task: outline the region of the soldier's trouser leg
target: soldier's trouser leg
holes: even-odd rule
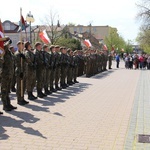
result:
[[[46,69],[46,75],[45,79],[46,77],[44,85],[44,89],[48,89],[50,82],[50,70],[48,69]]]
[[[44,76],[43,72],[44,74],[43,68],[39,68],[41,69],[38,69],[36,73],[37,81],[37,90],[38,94],[41,94],[42,93],[42,89],[44,84],[43,81],[44,83]]]
[[[74,81],[77,81],[78,69],[78,67],[75,68],[74,77]]]
[[[25,90],[26,84],[25,86],[26,82],[25,78],[24,76],[22,80],[19,76],[16,77],[17,83],[17,94],[16,92],[17,96],[17,100],[18,102],[24,100],[24,96]],[[23,95],[21,97],[21,93],[22,91]],[[24,85],[21,85],[22,84]],[[23,88],[23,89],[22,90],[22,88]]]
[[[68,67],[65,67],[64,74],[64,82],[66,85],[67,80],[66,82],[67,78]]]
[[[66,71],[64,66],[62,66],[61,69],[61,85],[62,87],[65,83],[65,78],[66,74],[65,71]]]
[[[67,85],[70,81],[69,80],[70,74],[69,70],[70,72],[70,66],[67,71]]]
[[[13,89],[15,88],[16,81],[16,77],[14,73],[12,80],[11,79],[11,84],[10,88]]]
[[[91,76],[90,73],[90,64],[87,64],[86,67],[86,77],[90,77]]]
[[[72,68],[70,68],[69,67],[68,72],[67,82],[70,83],[72,82]]]
[[[58,67],[56,68],[55,77],[55,87],[58,87],[58,83],[60,78],[60,67]]]
[[[28,72],[26,76],[26,86],[27,92],[33,92],[34,86],[35,88],[36,76],[36,72],[32,70],[33,71]]]
[[[50,79],[50,88],[53,88],[54,80],[55,75],[55,71],[54,68],[51,72]]]
[[[8,84],[12,81],[11,80],[10,78],[6,76],[7,77],[2,77],[1,82],[1,94],[2,96],[1,97],[3,105],[3,107],[6,107],[10,105],[9,92],[10,88],[10,84]]]
[[[32,100],[36,98],[33,94],[34,93],[32,93],[36,83],[36,71],[35,70],[31,70],[27,72],[26,77],[26,87],[28,94],[28,99]]]

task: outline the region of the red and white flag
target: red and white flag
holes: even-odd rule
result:
[[[0,55],[3,55],[4,51],[4,41],[2,40],[0,40]],[[4,38],[4,33],[1,21],[0,19],[0,39]]]
[[[46,44],[52,43],[51,42],[46,32],[46,30],[44,30],[38,34],[40,35],[39,36],[42,41]]]
[[[107,46],[105,45],[103,45],[103,50],[108,50]]]
[[[88,48],[92,46],[91,42],[87,39],[86,40],[85,38],[84,43]]]

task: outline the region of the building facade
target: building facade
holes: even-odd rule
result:
[[[10,37],[10,38],[12,41],[12,47],[13,45],[15,49],[17,49],[17,45],[16,45],[18,41],[20,41],[22,38],[22,41],[28,41],[29,39],[29,31],[28,27],[26,30],[26,34],[25,31],[22,31],[22,35],[19,30],[19,25],[16,23],[14,23],[8,20],[7,20],[2,23],[4,31],[4,35]]]
[[[71,25],[73,26],[68,26],[69,29],[72,34],[81,33],[83,33],[87,32],[94,36],[94,37],[100,41],[105,39],[105,36],[106,38],[109,34],[111,29],[113,29],[117,31],[117,29],[115,28],[113,28],[109,26],[90,26],[92,25],[87,26],[79,25],[75,26]]]

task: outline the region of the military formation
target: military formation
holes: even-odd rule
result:
[[[4,42],[7,43],[4,47],[5,54],[1,57],[0,62],[1,72],[0,76],[1,88],[1,98],[3,106],[3,110],[8,111],[14,110],[18,107],[13,106],[10,99],[9,94],[11,92],[16,92],[17,102],[18,105],[25,105],[29,103],[29,101],[25,100],[24,95],[26,92],[28,95],[28,100],[34,101],[38,98],[43,98],[53,93],[66,88],[76,83],[79,83],[76,78],[79,76],[85,75],[86,77],[90,77],[103,71],[107,70],[107,62],[111,58],[106,52],[97,50],[90,49],[82,50],[77,50],[73,51],[72,49],[64,47],[60,47],[59,45],[53,45],[49,46],[45,44],[38,42],[34,45],[34,50],[32,47],[31,43],[27,41],[26,43],[19,41],[17,44],[17,49],[16,53],[13,46],[11,46],[11,42]],[[33,91],[37,91],[37,95],[33,95]],[[111,69],[110,62],[109,64],[109,69]]]

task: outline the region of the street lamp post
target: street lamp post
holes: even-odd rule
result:
[[[30,26],[30,43],[32,43],[32,38],[31,27],[31,23],[33,23],[35,21],[33,15],[32,16],[31,12],[30,10],[26,17],[26,21],[29,22]]]

